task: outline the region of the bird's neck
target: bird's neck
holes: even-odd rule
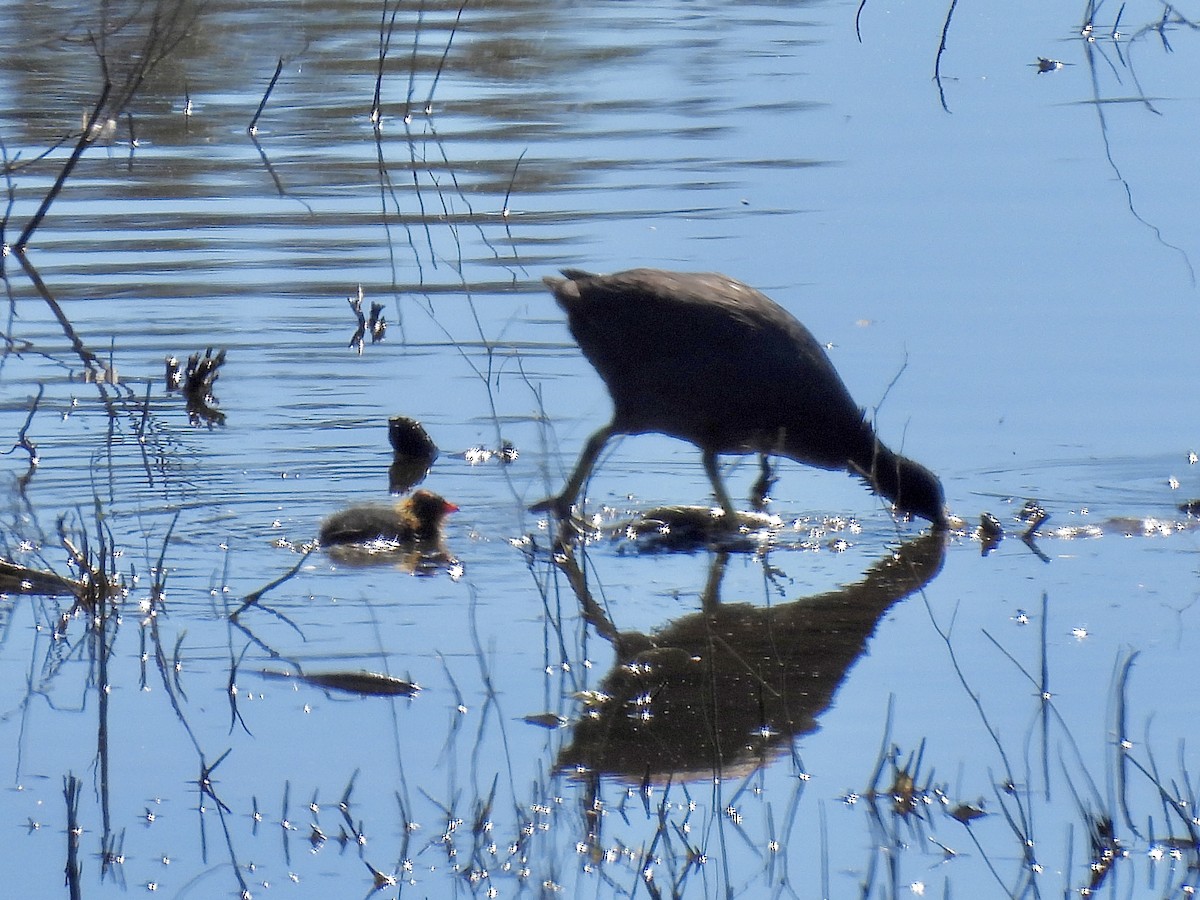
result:
[[[398,512],[406,527],[411,533],[413,538],[419,541],[428,541],[432,535],[436,535],[437,524],[423,521],[421,517],[409,506],[402,503],[397,506]]]
[[[895,503],[900,493],[900,477],[901,457],[894,453],[876,438],[872,438],[864,450],[851,459],[852,468],[865,480],[876,493]]]

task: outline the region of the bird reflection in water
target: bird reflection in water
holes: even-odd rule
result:
[[[906,542],[872,566],[861,581],[834,591],[769,607],[720,602],[718,590],[728,554],[716,554],[703,597],[703,608],[649,635],[617,629],[592,597],[573,554],[561,553],[557,559],[580,603],[586,620],[616,651],[616,661],[597,689],[585,698],[585,710],[559,756],[558,767],[588,777],[606,775],[638,781],[685,780],[746,773],[787,752],[796,737],[812,732],[884,615],[898,601],[926,586],[942,568],[946,537],[935,531]]]

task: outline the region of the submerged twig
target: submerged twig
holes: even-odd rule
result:
[[[64,186],[85,150],[107,129],[107,123],[115,123],[132,101],[151,69],[167,57],[185,36],[194,17],[191,4],[184,2],[159,2],[148,7],[150,16],[137,24],[144,24],[145,34],[137,46],[122,47],[115,57],[120,63],[129,63],[126,72],[114,82],[110,69],[106,30],[100,30],[98,38],[90,35],[97,54],[104,82],[96,102],[83,124],[83,128],[70,155],[56,179],[13,247],[19,257],[23,255],[30,240]],[[106,123],[104,127],[99,127],[102,120]]]
[[[79,841],[82,831],[79,825],[78,817],[79,803],[82,787],[81,781],[72,774],[64,776],[64,795],[67,814],[67,855],[65,867],[65,878],[71,900],[80,900],[82,893],[81,887],[82,867],[79,858]]]
[[[267,88],[247,128],[247,133],[252,136],[256,135],[258,131],[257,123],[280,76],[284,62],[283,57],[279,57],[276,68]]]
[[[81,581],[64,577],[50,571],[36,570],[0,558],[0,593],[11,594],[27,594],[49,596],[81,596],[85,588]]]
[[[409,80],[406,97],[403,120],[406,125],[410,124],[412,119],[411,113],[412,103],[415,92],[415,84],[418,56],[420,35],[423,22],[425,6],[425,0],[421,0],[417,10],[417,18],[414,28],[412,54],[410,64]]]
[[[424,111],[427,116],[432,113],[434,95],[446,61],[466,7],[469,0],[463,0],[459,7],[444,50],[438,65],[425,105]]]
[[[529,150],[527,146],[518,157],[514,165],[513,170],[506,192],[501,212],[502,217],[507,218],[510,214],[510,209],[509,205],[512,191],[520,164]]]
[[[231,621],[236,622],[241,613],[251,606],[257,605],[262,596],[294,577],[303,565],[312,551],[306,551],[294,566],[282,575],[258,589],[248,594],[239,608],[228,615]]]
[[[392,11],[389,21],[387,0],[384,1],[381,15],[378,60],[375,85],[371,108],[370,119],[373,125],[378,129],[382,121],[381,104],[381,96],[384,67],[395,26],[396,18],[400,8],[398,0]]]
[[[39,383],[37,395],[32,400],[29,412],[24,423],[20,429],[13,447],[4,453],[11,453],[19,448],[25,451],[29,457],[28,470],[16,480],[19,490],[22,494],[38,468],[40,461],[36,445],[27,435],[45,390],[44,384]]]
[[[50,207],[61,191],[83,153],[91,143],[95,135],[95,127],[112,91],[112,84],[106,80],[92,111],[84,123],[83,131],[59,174],[32,217],[13,246],[14,252],[21,258],[24,254],[30,239],[48,212]]]
[[[958,0],[951,0],[944,20],[939,42],[939,46],[935,58],[934,72],[933,77],[938,89],[939,100],[944,111],[950,112],[946,98],[942,80],[941,65],[943,56],[946,50],[949,31]]]

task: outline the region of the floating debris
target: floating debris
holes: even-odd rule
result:
[[[1043,507],[1035,500],[1027,500],[1018,515],[1018,519],[1027,525],[1025,537],[1032,536],[1040,525],[1048,519],[1049,515]]]
[[[217,409],[218,401],[213,392],[213,386],[226,359],[226,352],[223,348],[213,356],[213,348],[209,347],[202,358],[198,352],[189,356],[185,370],[181,372],[178,359],[173,356],[166,359],[166,383],[168,392],[181,391],[184,397],[190,424],[194,426],[204,423],[210,428],[214,425],[225,425],[226,416]]]
[[[613,536],[623,537],[637,544],[639,550],[648,552],[661,551],[693,551],[715,547],[726,550],[753,552],[769,547],[776,532],[785,526],[780,517],[761,512],[738,512],[735,521],[728,522],[723,508],[704,506],[663,506],[647,510],[631,521],[617,526]]]
[[[96,361],[94,365],[84,369],[79,379],[86,383],[107,384],[116,385],[120,384],[119,374],[114,366]]]
[[[985,557],[998,546],[1003,538],[1003,528],[998,518],[985,510],[981,515],[979,534],[981,546],[981,555]]]
[[[82,581],[66,578],[51,571],[35,570],[19,564],[0,559],[0,593],[51,596],[82,596],[86,589]]]
[[[362,286],[358,285],[357,297],[348,297],[347,301],[351,307],[357,319],[357,327],[349,344],[361,356],[365,343],[365,335],[369,332],[373,344],[383,340],[387,326],[383,313],[383,303],[371,302],[369,317],[363,313],[364,292]]]
[[[968,824],[976,819],[983,817],[987,815],[986,811],[982,809],[982,805],[977,805],[962,803],[953,808],[949,813],[950,816],[963,824]]]
[[[332,672],[304,674],[267,670],[263,670],[260,674],[265,678],[286,679],[294,679],[316,687],[368,696],[415,696],[422,688],[416,683],[384,674],[366,671],[348,672],[336,671]]]
[[[465,451],[452,455],[457,458],[463,459],[470,465],[474,466],[488,463],[494,460],[503,465],[510,464],[518,459],[519,452],[511,441],[503,440],[499,449],[492,449],[479,446],[469,448]]]
[[[565,727],[569,721],[564,717],[550,712],[525,716],[521,719],[527,723],[548,729],[555,729]]]

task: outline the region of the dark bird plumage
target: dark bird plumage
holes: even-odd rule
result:
[[[720,480],[717,455],[756,452],[781,455],[819,468],[850,471],[904,512],[925,518],[941,529],[946,526],[943,491],[938,479],[926,468],[889,450],[876,436],[862,409],[853,400],[821,345],[797,319],[761,292],[721,274],[635,269],[607,276],[566,268],[563,278],[543,279],[568,317],[571,333],[606,384],[614,405],[613,420],[590,437],[562,493],[536,506],[566,519],[606,441],[613,435],[657,432],[689,441],[699,448],[719,503],[731,517],[736,512]]]
[[[353,506],[333,514],[322,522],[319,533],[320,542],[323,547],[360,544],[376,541],[390,541],[409,549],[434,551],[440,549],[442,540],[441,528],[444,517],[459,508],[432,491],[421,489],[392,505],[365,504]]]

